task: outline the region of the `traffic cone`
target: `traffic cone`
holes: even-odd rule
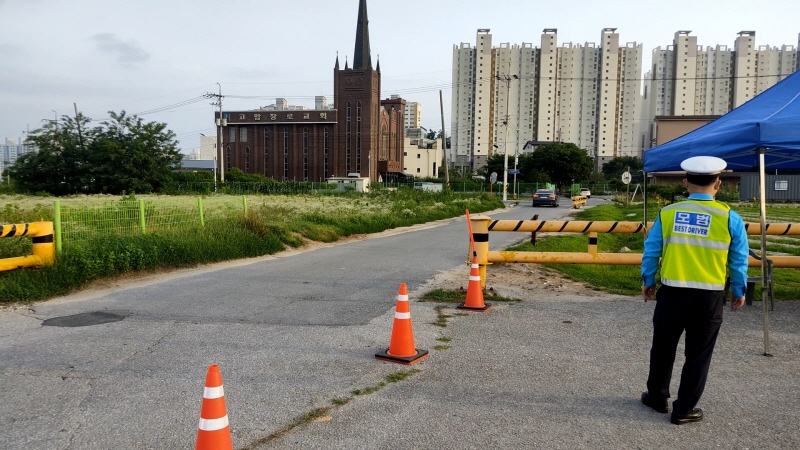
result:
[[[225,403],[222,379],[218,365],[214,364],[208,368],[200,415],[196,445],[196,450],[233,450],[228,418]]]
[[[473,257],[471,266],[468,286],[466,296],[466,301],[458,306],[457,309],[461,309],[481,312],[486,311],[491,308],[491,304],[485,304],[483,294],[477,257]]]
[[[399,288],[397,299],[395,315],[389,348],[385,351],[381,351],[375,355],[376,359],[409,365],[413,364],[423,359],[428,356],[428,351],[416,349],[414,343],[408,297],[406,284],[402,283]]]

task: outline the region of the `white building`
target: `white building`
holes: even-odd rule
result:
[[[0,180],[2,180],[3,173],[7,167],[14,165],[19,157],[26,153],[30,153],[38,151],[35,145],[31,142],[21,139],[5,138],[4,143],[0,147]]]
[[[601,44],[587,43],[582,45],[569,43],[559,47],[557,29],[547,28],[541,34],[539,48],[530,43],[492,45],[492,36],[487,29],[478,29],[475,48],[464,42],[453,49],[453,90],[451,108],[451,140],[455,167],[470,167],[473,171],[485,165],[486,158],[495,152],[520,153],[527,140],[571,142],[586,150],[600,165],[616,156],[640,156],[642,151],[641,114],[642,107],[641,86],[642,45],[634,42],[620,46],[616,29],[607,28],[602,31]]]
[[[425,177],[437,178],[443,159],[443,155],[440,146],[441,139],[430,140],[424,137],[426,133],[424,128],[412,128],[406,130],[406,136],[404,139],[404,162],[403,172],[412,175],[417,178],[427,178]]]

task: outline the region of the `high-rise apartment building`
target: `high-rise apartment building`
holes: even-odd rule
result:
[[[407,102],[404,114],[404,126],[406,129],[413,128],[421,128],[421,121],[422,109],[420,104],[416,102]]]
[[[545,29],[540,37],[540,46],[536,47],[531,43],[513,44],[505,43],[493,48],[490,29],[478,29],[475,48],[466,43],[454,46],[451,140],[453,144],[453,162],[456,167],[469,167],[474,170],[484,165],[487,157],[496,152],[519,153],[529,140],[571,142],[586,150],[600,165],[616,156],[640,155],[641,77],[642,44],[631,43],[621,46],[615,29],[603,29],[601,44],[587,43],[583,45],[567,43],[559,47],[556,29]]]
[[[675,33],[672,45],[653,49],[651,70],[644,76],[650,86],[646,91],[648,128],[644,130],[645,149],[654,146],[655,126],[655,116],[717,116],[725,114],[772,86],[800,68],[797,47],[790,45],[771,47],[767,45],[756,46],[755,31],[740,31],[732,48],[722,45],[704,47],[697,45],[697,37],[690,35],[691,31],[682,30]]]

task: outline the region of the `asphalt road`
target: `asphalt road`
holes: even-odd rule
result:
[[[91,295],[82,294],[0,313],[0,440],[3,448],[46,449],[193,448],[207,365],[220,364],[235,448],[644,448],[665,447],[706,448],[716,443],[743,448],[780,448],[800,446],[798,379],[800,351],[796,303],[780,303],[773,315],[774,358],[760,357],[760,306],[728,315],[705,399],[710,415],[704,423],[678,428],[637,403],[645,378],[652,305],[627,297],[591,303],[579,298],[529,299],[517,304],[497,305],[488,312],[450,317],[448,328],[435,327],[435,304],[411,303],[416,345],[431,351],[431,357],[414,366],[420,373],[334,408],[321,421],[304,424],[275,439],[263,440],[316,408],[332,406],[332,399],[352,397],[351,391],[378,385],[386,376],[408,367],[374,360],[374,353],[388,346],[397,288],[402,281],[409,284],[412,302],[440,271],[466,270],[467,226],[463,219],[387,232],[369,239],[302,252],[188,271]],[[528,219],[536,212],[544,220],[564,214],[567,208],[532,208],[527,204],[491,215],[496,219]],[[82,327],[49,326],[47,321],[77,314],[95,314],[89,318],[118,321]],[[528,233],[492,233],[489,247],[495,250],[529,237]],[[451,337],[450,350],[434,350],[440,337]]]

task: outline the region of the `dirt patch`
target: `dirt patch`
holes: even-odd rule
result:
[[[564,301],[583,302],[631,300],[633,297],[617,295],[595,290],[586,284],[568,279],[557,271],[543,267],[539,264],[517,263],[494,264],[487,267],[486,293],[485,297],[488,301],[492,295],[517,298],[527,301],[560,302]],[[463,268],[437,274],[433,279],[418,290],[419,294],[435,289],[456,290],[467,288],[469,272],[469,266],[465,264]]]

